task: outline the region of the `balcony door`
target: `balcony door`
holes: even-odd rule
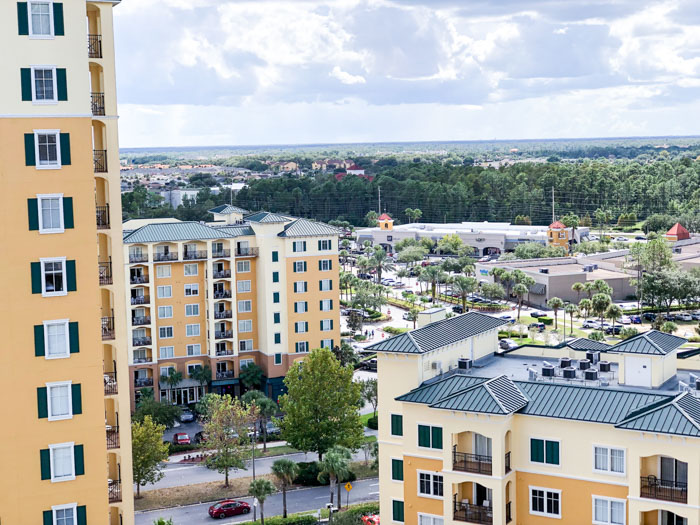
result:
[[[688,520],[671,512],[667,511],[659,511],[659,516],[658,525],[688,525]]]
[[[195,257],[196,256],[197,246],[196,244],[185,244],[184,247],[184,253],[186,258],[189,254],[190,256]]]
[[[482,456],[492,457],[492,440],[487,437],[477,433],[473,433],[474,438],[473,445],[474,454]]]
[[[474,483],[474,501],[476,505],[486,507],[492,507],[493,500],[492,497],[492,489],[489,489],[477,483]]]
[[[660,470],[662,482],[667,482],[687,484],[688,464],[669,457],[660,457]]]
[[[237,252],[244,255],[248,253],[249,249],[249,241],[238,241],[237,244]]]

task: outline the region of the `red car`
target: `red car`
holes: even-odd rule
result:
[[[224,500],[212,505],[209,509],[209,517],[221,519],[241,514],[248,514],[251,510],[249,504],[243,501],[231,500]]]
[[[191,442],[190,438],[187,433],[176,433],[173,437],[173,444],[177,445],[186,444],[191,444]]]

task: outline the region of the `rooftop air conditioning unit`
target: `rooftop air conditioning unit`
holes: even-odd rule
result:
[[[610,372],[611,370],[611,363],[607,361],[601,361],[598,363],[599,367],[599,371],[602,372]]]
[[[583,267],[583,271],[586,272],[590,272],[592,267],[590,266],[592,265],[584,265]]]
[[[537,377],[537,371],[532,368],[528,368],[528,380],[531,381],[536,381]]]
[[[435,370],[439,370],[443,367],[441,367],[441,363],[438,361],[433,361],[431,364],[431,369]]]
[[[579,369],[582,370],[587,370],[589,369],[591,365],[591,361],[587,359],[580,359],[579,362]]]
[[[682,248],[680,247],[674,247],[673,249],[673,253],[680,254],[682,252]]]
[[[598,264],[593,264],[592,266],[592,270],[597,270],[598,268]]]
[[[566,357],[562,357],[561,359],[560,357],[560,362],[559,364],[560,368],[567,368],[571,366],[571,358]]]
[[[593,381],[598,379],[598,371],[595,369],[586,369],[584,373],[585,380]]]
[[[463,370],[469,370],[472,368],[473,364],[472,360],[468,358],[459,358],[458,361],[458,369]]]
[[[549,273],[549,269],[547,268],[540,268],[538,273],[547,274]]]
[[[555,368],[551,365],[544,365],[542,368],[542,376],[545,377],[554,377],[555,375]]]
[[[575,379],[576,377],[576,369],[570,366],[563,369],[563,377],[566,379]]]
[[[591,363],[592,364],[597,364],[600,360],[600,352],[598,351],[587,351],[586,354],[586,359],[588,359]]]

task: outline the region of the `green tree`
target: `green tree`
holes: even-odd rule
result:
[[[158,402],[151,397],[147,397],[141,399],[137,405],[136,410],[131,419],[136,422],[144,422],[146,417],[150,417],[155,424],[163,425],[166,428],[171,428],[178,419],[181,413],[180,408],[168,402]]]
[[[407,320],[413,323],[413,329],[417,328],[416,327],[416,323],[419,317],[420,310],[417,307],[413,307],[408,311]]]
[[[365,222],[368,227],[376,227],[378,223],[377,222],[378,215],[376,211],[371,210],[366,213],[365,218]]]
[[[362,397],[363,401],[371,405],[373,409],[373,414],[375,418],[377,414],[378,398],[378,384],[376,378],[371,378],[366,380],[361,383],[362,387]]]
[[[528,288],[525,284],[519,283],[515,285],[513,290],[518,300],[518,312],[517,317],[518,321],[520,320],[521,310],[522,305],[524,296],[529,292]]]
[[[505,291],[502,285],[498,283],[483,283],[480,288],[482,294],[488,299],[492,301],[496,301],[501,299],[505,297]]]
[[[420,246],[409,246],[398,252],[398,262],[406,264],[408,266],[413,266],[417,262],[423,260],[428,251],[424,247]]]
[[[382,277],[382,273],[386,271],[390,271],[394,270],[395,266],[392,260],[388,258],[388,257],[384,249],[380,247],[376,247],[372,256],[370,260],[371,267],[376,270],[377,282],[380,282]]]
[[[320,459],[333,445],[339,445],[354,449],[360,448],[363,438],[363,426],[356,408],[360,405],[361,386],[353,381],[353,369],[349,367],[342,367],[328,349],[314,349],[303,362],[294,362],[283,380],[288,392],[279,398],[280,408],[286,414],[281,423],[282,436],[294,448],[307,452],[312,451],[317,453]]]
[[[592,310],[599,316],[601,324],[603,323],[604,314],[606,310],[611,303],[611,299],[609,295],[602,293],[598,293],[592,296],[591,302],[592,306]]]
[[[551,297],[547,302],[547,306],[554,311],[553,312],[555,323],[555,329],[558,329],[558,310],[564,307],[564,301],[557,297]]]
[[[435,266],[425,266],[421,271],[420,275],[426,282],[430,284],[431,288],[431,294],[434,301],[436,297],[437,286],[441,278],[443,273],[439,267]]]
[[[340,362],[341,366],[354,366],[358,359],[351,345],[343,341],[342,340],[340,345],[336,345],[331,349],[335,358]]]
[[[672,334],[678,329],[678,325],[677,325],[673,322],[669,321],[665,321],[661,327],[661,331],[665,333]]]
[[[573,316],[578,312],[578,308],[575,304],[571,303],[568,303],[564,308],[565,313],[569,315],[570,317],[570,333],[573,337]]]
[[[573,284],[571,288],[572,290],[573,291],[577,293],[577,301],[581,300],[580,299],[581,292],[583,292],[585,287],[584,288],[584,284],[580,282],[577,282]]]
[[[617,304],[611,303],[606,309],[604,315],[607,318],[611,319],[612,323],[613,333],[614,335],[614,329],[616,320],[620,318],[623,314],[622,310]]]
[[[604,335],[601,331],[593,331],[588,335],[588,339],[595,341],[601,342],[605,340]]]
[[[256,428],[256,433],[258,429],[263,437],[263,453],[266,452],[267,434],[267,422],[278,413],[278,407],[276,403],[262,392],[258,390],[250,390],[241,397],[241,401],[248,407],[255,407],[257,413]]]
[[[178,371],[174,368],[169,368],[167,375],[162,375],[160,381],[168,385],[171,390],[177,387],[181,382],[183,378],[182,373]]]
[[[132,423],[132,448],[133,478],[137,488],[136,498],[140,498],[140,488],[148,483],[155,483],[164,477],[160,464],[168,458],[169,444],[163,442],[163,434],[166,429],[165,425],[155,423],[150,416],[146,415],[141,423],[136,421]]]
[[[153,521],[153,525],[173,525],[173,521],[172,518],[167,519],[160,517]]]
[[[256,363],[250,363],[240,369],[239,379],[246,389],[259,388],[262,382],[263,371]]]
[[[422,212],[420,209],[416,208],[415,209],[409,208],[404,209],[404,213],[408,219],[410,223],[415,223],[419,221],[422,216]]]
[[[577,215],[573,214],[568,214],[561,218],[561,222],[568,228],[571,228],[572,230],[571,238],[569,242],[569,252],[572,253],[575,236],[576,228],[579,227],[580,219]]]
[[[475,278],[466,276],[456,276],[452,283],[452,291],[459,295],[462,305],[463,311],[467,312],[467,298],[476,290],[478,283]]]
[[[200,385],[202,387],[206,386],[212,379],[212,369],[207,365],[200,367],[195,367],[191,373],[189,378],[196,380]]]
[[[459,236],[460,235],[456,234],[448,234],[444,236],[438,241],[437,246],[438,251],[442,254],[458,254],[463,245],[463,242]]]
[[[272,465],[271,470],[272,474],[278,479],[281,485],[283,504],[283,518],[287,518],[287,490],[293,483],[299,472],[299,465],[290,459],[282,458],[276,460]]]
[[[582,313],[584,318],[588,317],[590,314],[592,310],[592,303],[591,299],[586,298],[579,300],[579,304],[578,307],[581,312]]]
[[[320,463],[320,468],[319,479],[326,474],[329,478],[330,482],[330,498],[329,502],[333,504],[334,489],[337,487],[338,499],[338,508],[341,508],[341,487],[339,481],[344,478],[349,474],[349,464],[352,457],[351,451],[344,447],[336,445],[330,449]]]
[[[257,500],[260,506],[260,519],[261,525],[264,525],[264,504],[268,496],[272,494],[276,491],[275,487],[269,479],[259,478],[258,479],[251,481],[249,488],[249,494]]]

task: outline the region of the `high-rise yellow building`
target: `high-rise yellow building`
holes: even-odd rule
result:
[[[5,400],[2,411],[4,446],[0,452],[0,523],[7,524],[82,525],[88,523],[118,525],[133,523],[131,448],[123,273],[111,271],[122,266],[118,143],[112,11],[119,1],[70,1],[32,0],[21,2],[0,1],[0,35],[2,83],[0,90],[0,188],[5,254],[0,263],[0,285],[4,298],[2,302],[3,350],[0,356],[0,390]]]

